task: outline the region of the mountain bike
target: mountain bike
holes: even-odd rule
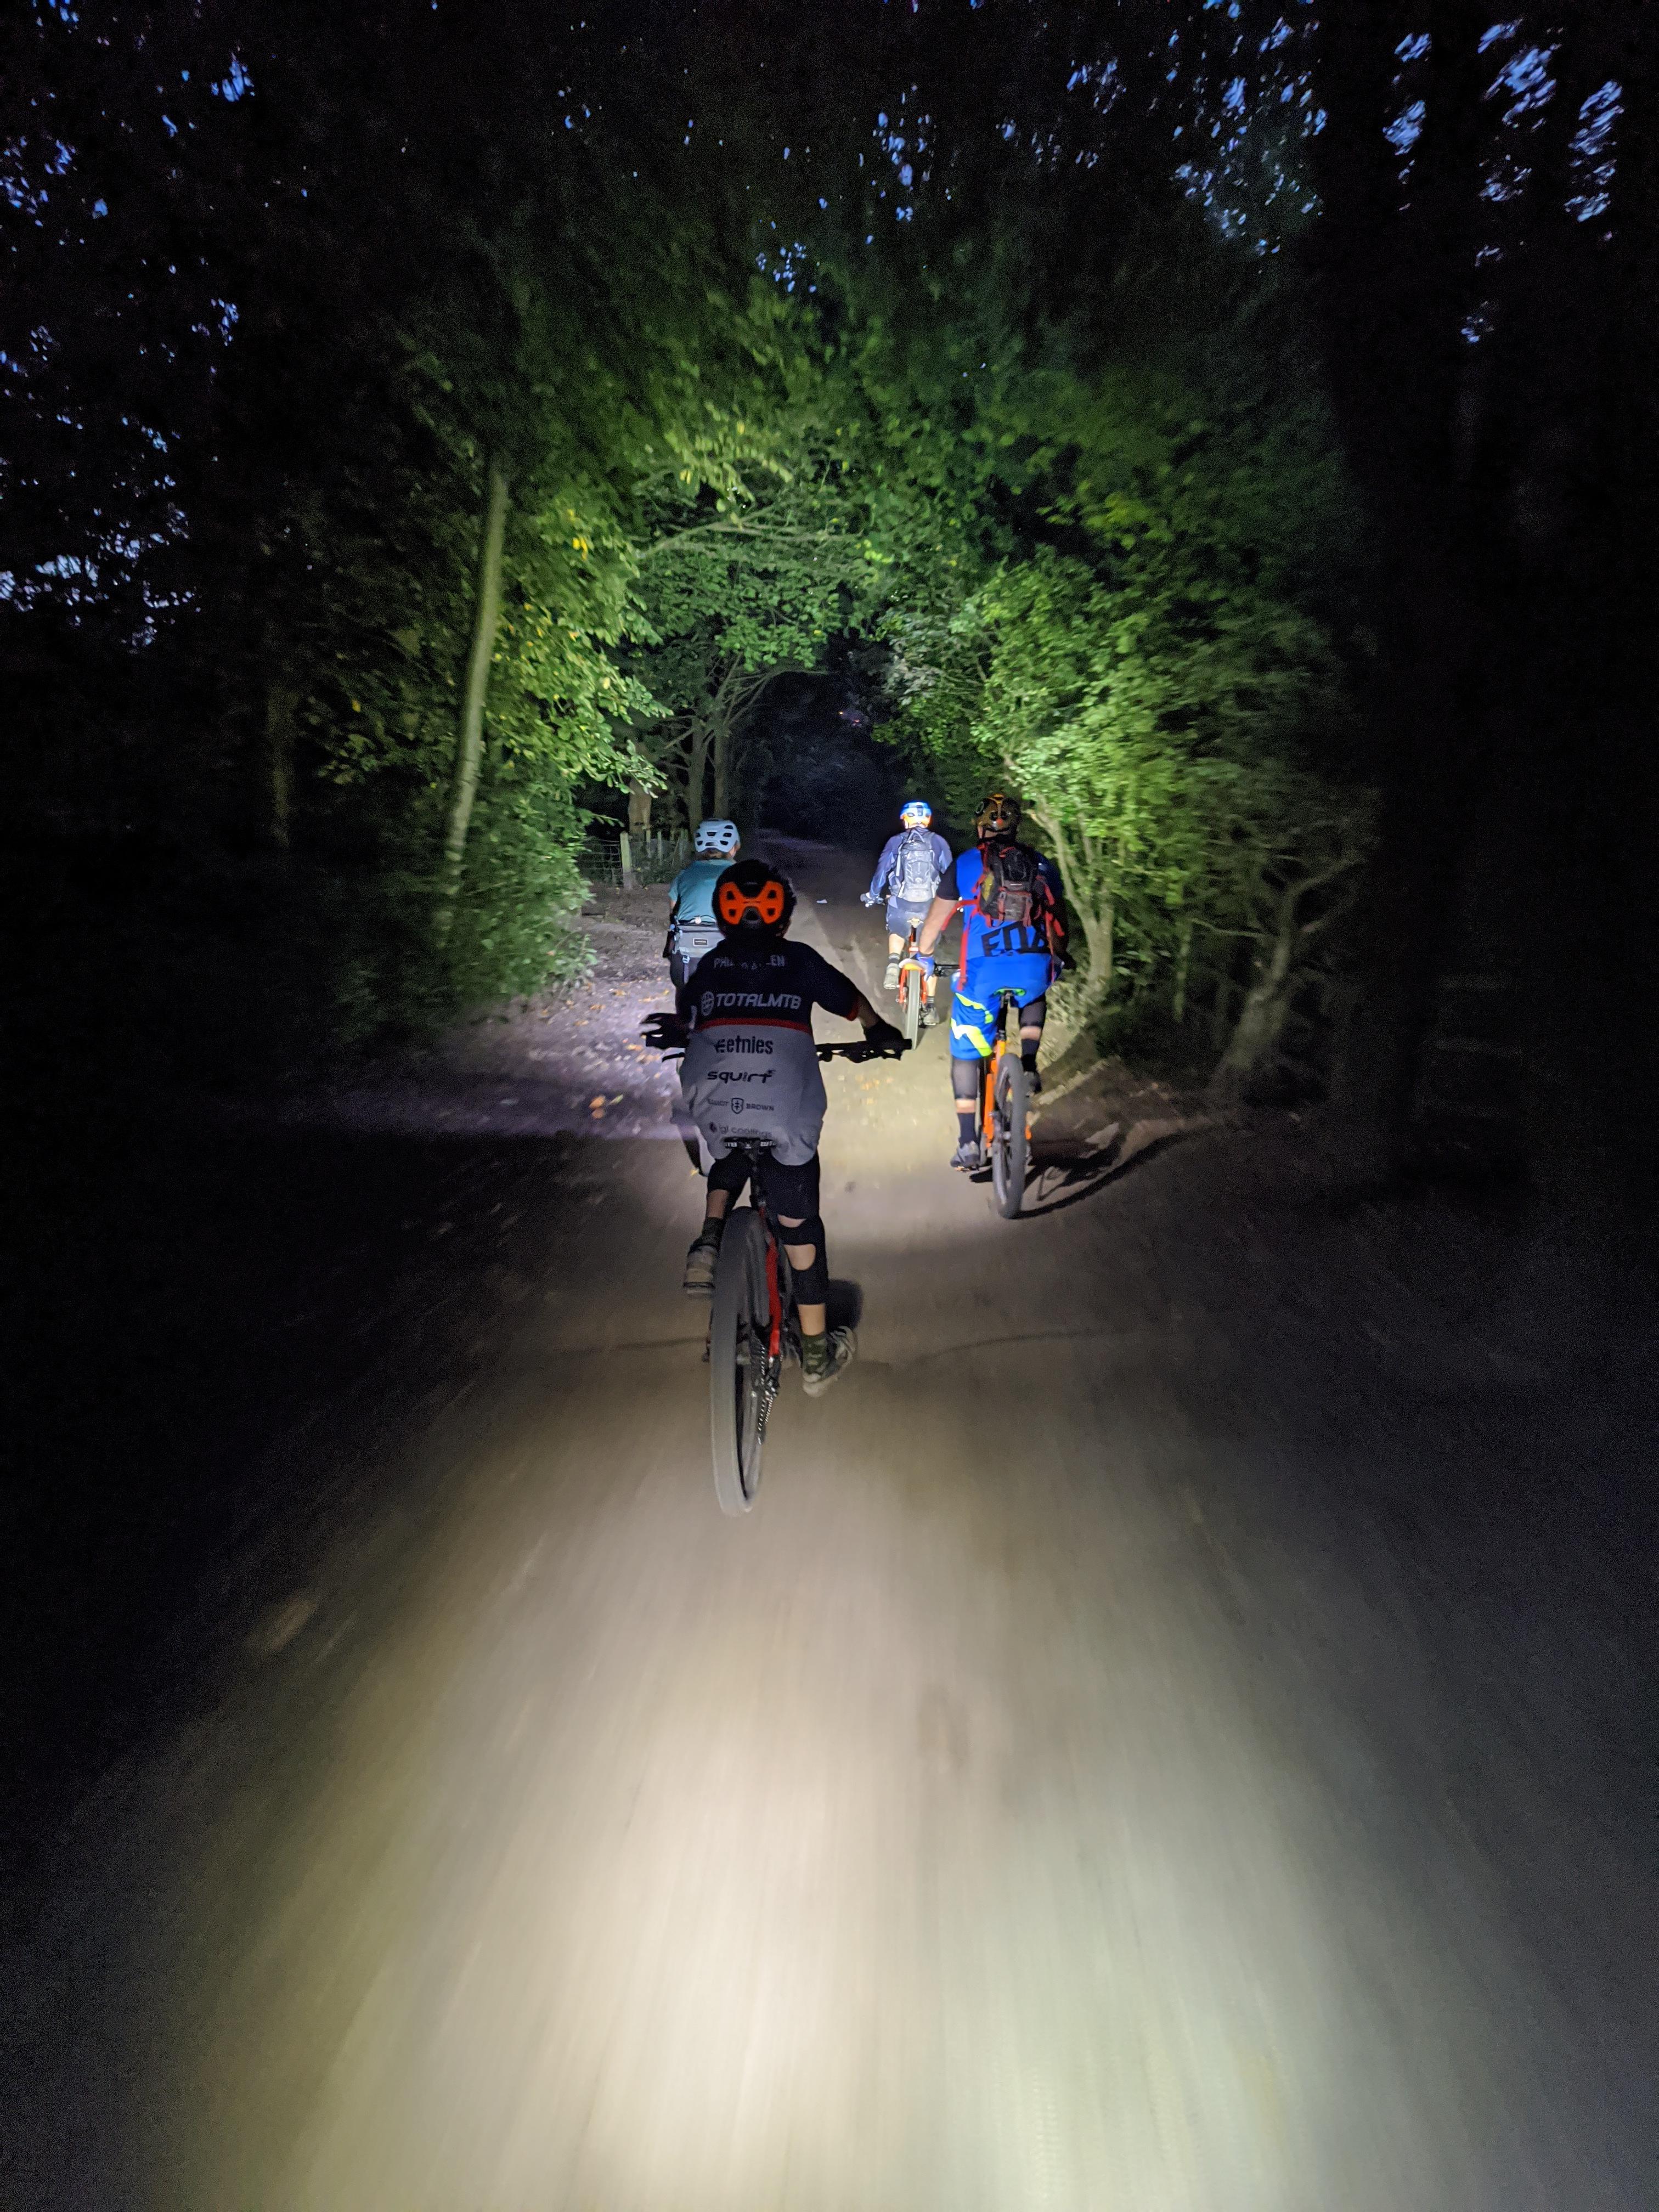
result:
[[[1029,1083],[1017,1045],[1011,1047],[1006,1033],[1009,1006],[1018,1007],[1018,994],[1006,990],[998,994],[993,1052],[981,1069],[980,1115],[985,1157],[989,1163],[997,1210],[1006,1219],[1018,1218],[1021,1209],[1029,1161],[1030,1139]]]
[[[793,1278],[781,1232],[766,1199],[766,1175],[770,1153],[763,1144],[735,1146],[750,1166],[750,1204],[732,1208],[726,1222],[716,1271],[708,1346],[712,1449],[716,1496],[723,1512],[735,1516],[750,1510],[758,1489],[766,1429],[786,1360],[799,1364],[799,1333],[793,1310]]]
[[[913,922],[909,927],[905,950],[900,962],[897,990],[901,1015],[900,1026],[908,1045],[914,1047],[918,1042],[927,1006],[927,979],[918,955],[918,926]]]
[[[901,1013],[900,1027],[908,1046],[916,1045],[922,1026],[931,1024],[930,1003],[927,987],[927,980],[921,966],[918,953],[919,923],[912,921],[908,927],[905,946],[899,962],[896,991]],[[860,902],[869,908],[882,903],[877,896],[868,892],[862,895]]]
[[[766,1187],[770,1151],[765,1144],[738,1143],[731,1148],[743,1155],[750,1168],[749,1206],[736,1206],[728,1212],[716,1268],[708,1345],[712,1451],[716,1495],[723,1512],[736,1516],[750,1510],[759,1486],[767,1425],[786,1364],[800,1362],[800,1334],[793,1304],[793,1283],[782,1229],[774,1217]],[[842,1044],[820,1043],[816,1049],[821,1061],[840,1057],[857,1061],[886,1055],[880,1047],[857,1041]]]
[[[732,1146],[749,1164],[749,1205],[733,1205],[727,1215],[716,1267],[707,1356],[709,1370],[711,1446],[716,1498],[723,1511],[734,1516],[750,1510],[759,1486],[767,1425],[787,1363],[800,1363],[800,1338],[784,1231],[774,1216],[766,1190],[770,1148],[760,1141]],[[842,1057],[857,1061],[895,1054],[899,1049],[860,1041],[817,1045],[820,1060]],[[647,1017],[646,1039],[671,1060],[679,1057],[672,1016]],[[688,1150],[696,1151],[696,1139],[687,1138]]]

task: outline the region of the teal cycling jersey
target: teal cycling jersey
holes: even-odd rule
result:
[[[719,856],[694,860],[677,875],[671,887],[671,912],[676,923],[715,925],[713,901],[714,884],[732,862]]]

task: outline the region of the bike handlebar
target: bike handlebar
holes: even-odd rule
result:
[[[824,1063],[840,1056],[855,1063],[878,1058],[896,1059],[910,1048],[901,1036],[891,1041],[873,1041],[866,1037],[837,1042],[818,1042],[816,1047],[817,1059]],[[659,1035],[647,1036],[647,1042],[659,1051],[665,1060],[683,1057],[684,1045],[680,1041]]]
[[[864,1038],[840,1042],[820,1042],[816,1048],[818,1059],[824,1063],[838,1056],[857,1063],[877,1058],[898,1058],[909,1048],[902,1036],[896,1042],[877,1042]]]

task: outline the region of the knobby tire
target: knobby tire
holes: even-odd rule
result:
[[[999,1212],[1004,1218],[1016,1218],[1021,1211],[1028,1164],[1028,1082],[1022,1063],[1011,1053],[1005,1053],[998,1063],[995,1079],[992,1162],[994,1190]]]
[[[734,1210],[723,1237],[716,1273],[711,1322],[709,1358],[712,1451],[716,1495],[722,1511],[738,1516],[750,1510],[759,1485],[769,1382],[769,1305],[766,1277],[764,1228],[760,1215],[750,1206]]]
[[[908,1044],[913,1047],[917,1043],[921,1030],[923,999],[923,977],[921,970],[915,967],[907,967],[901,972],[902,1030]]]

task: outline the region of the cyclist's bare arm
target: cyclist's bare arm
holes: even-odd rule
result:
[[[918,951],[924,957],[932,957],[939,939],[963,903],[960,900],[939,895],[935,898],[922,924],[918,940]]]

